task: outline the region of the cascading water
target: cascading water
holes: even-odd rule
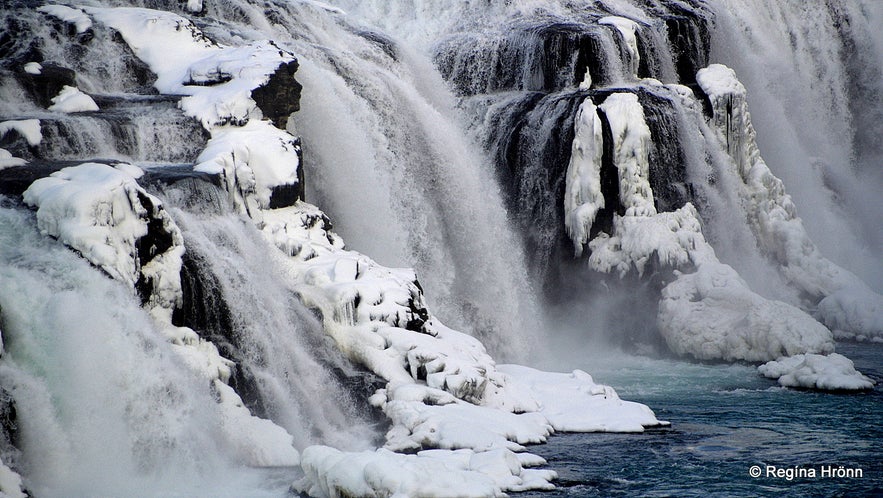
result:
[[[739,446],[738,437],[670,398],[713,404],[745,386],[757,405],[810,411],[801,392],[794,404],[747,365],[723,367],[610,355],[611,343],[627,351],[728,361],[768,362],[759,371],[785,385],[824,389],[874,389],[874,346],[848,346],[871,380],[834,352],[834,336],[864,339],[882,335],[880,240],[879,105],[883,42],[873,27],[883,12],[874,2],[785,4],[761,0],[545,2],[534,1],[390,2],[90,0],[87,7],[47,6],[28,0],[11,4],[0,41],[0,178],[0,255],[0,490],[16,496],[20,487],[38,496],[105,494],[281,495],[292,488],[311,495],[488,495],[549,487],[553,476],[520,445],[542,442],[554,431],[639,431],[667,424],[579,371],[558,375],[495,362],[488,353],[569,368],[592,367],[587,352],[641,401],[665,407],[683,429],[677,437],[655,434],[674,454],[714,461],[713,447]],[[569,495],[647,492],[646,479],[611,485],[580,474]],[[841,403],[818,397],[826,414],[874,412],[879,391]],[[854,465],[870,465],[867,451],[845,451],[850,437],[837,435],[836,444]],[[719,489],[722,495],[756,493],[756,481]],[[61,105],[62,92],[80,98],[80,108]],[[715,433],[716,443],[695,445],[695,435]],[[766,451],[762,458],[789,464],[781,451]],[[861,443],[873,448],[880,431],[863,433]],[[865,422],[857,416],[842,427],[855,433]],[[630,464],[612,457],[605,473]],[[754,418],[717,423],[759,425]]]
[[[197,213],[174,209],[171,213],[182,230],[189,251],[185,264],[185,304],[182,322],[219,346],[223,355],[237,363],[232,384],[252,412],[273,420],[294,435],[296,448],[320,442],[342,448],[361,449],[370,443],[373,430],[356,408],[352,395],[339,384],[341,380],[350,379],[358,388],[367,389],[371,379],[360,385],[359,378],[369,375],[353,369],[328,342],[319,323],[298,301],[294,290],[277,277],[285,272],[281,254],[263,240],[250,222],[231,213],[220,214],[209,204],[210,211],[200,213],[206,206],[196,206]],[[169,192],[168,196],[190,198],[193,191]]]
[[[34,228],[32,213],[4,205],[0,217],[0,282],[0,307],[3,311],[4,354],[0,370],[0,386],[14,397],[19,415],[15,443],[21,452],[18,468],[28,475],[29,490],[39,496],[106,495],[151,496],[168,493],[200,493],[203,487],[225,481],[231,486],[230,495],[237,495],[236,489],[275,495],[279,491],[262,491],[264,476],[250,476],[235,465],[238,449],[226,442],[220,430],[224,416],[218,409],[208,384],[179,362],[171,344],[167,343],[128,288],[108,278],[59,243],[40,235]]]

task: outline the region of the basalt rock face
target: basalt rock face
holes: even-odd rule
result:
[[[274,74],[270,77],[267,83],[253,90],[251,95],[261,110],[265,118],[269,118],[279,129],[285,129],[288,118],[291,114],[299,110],[302,86],[294,77],[298,67],[297,59],[289,62],[281,64]]]
[[[574,136],[574,119],[585,98],[600,106],[610,94],[619,92],[636,93],[652,138],[649,149],[649,182],[654,194],[653,202],[658,212],[674,211],[695,199],[681,144],[681,124],[675,116],[677,93],[655,86],[660,82],[697,88],[695,71],[707,65],[713,16],[703,5],[684,6],[673,2],[647,2],[646,12],[654,17],[637,23],[602,10],[515,16],[505,28],[464,30],[443,40],[436,48],[435,62],[442,74],[460,95],[466,108],[477,113],[474,118],[488,151],[494,159],[509,211],[522,233],[535,278],[553,301],[573,273],[568,262],[575,256],[564,225],[565,180]],[[613,139],[605,113],[597,110],[604,136],[600,172],[600,189],[605,201],[592,223],[589,240],[602,233],[612,233],[614,216],[626,214],[619,200],[619,172],[613,162]],[[633,27],[634,45],[628,43],[629,26]]]

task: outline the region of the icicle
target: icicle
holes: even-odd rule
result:
[[[586,98],[580,106],[575,120],[574,129],[575,135],[572,146],[572,151],[566,177],[564,208],[565,212],[565,227],[574,244],[574,248],[577,258],[582,254],[584,244],[588,241],[589,232],[597,214],[605,205],[601,189],[600,171],[603,148],[602,126],[596,107],[590,98]],[[590,82],[589,72],[585,75]]]

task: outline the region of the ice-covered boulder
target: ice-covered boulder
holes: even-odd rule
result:
[[[62,169],[48,177],[35,181],[23,194],[23,202],[37,209],[37,222],[41,231],[60,240],[112,277],[138,290],[144,302],[150,307],[167,314],[180,305],[181,293],[180,272],[183,241],[180,231],[163,207],[160,200],[144,191],[134,179],[141,174],[140,168],[120,163],[117,167],[96,163],[86,163],[81,165]]]
[[[823,390],[827,391],[872,389],[875,384],[873,380],[865,376],[856,370],[852,361],[839,354],[833,353],[828,355],[810,354],[800,354],[768,362],[758,367],[759,372],[767,378],[777,379],[779,384],[788,387]]]
[[[88,7],[83,9],[96,20],[118,31],[137,57],[147,64],[157,76],[155,88],[165,94],[185,95],[179,104],[185,113],[197,119],[208,129],[223,125],[243,125],[250,120],[264,117],[251,93],[257,89],[258,98],[265,103],[269,117],[280,123],[287,118],[286,112],[299,106],[300,87],[293,79],[293,73],[296,68],[294,55],[270,41],[257,41],[239,46],[224,46],[208,38],[190,20],[173,13],[141,8],[106,8]]]

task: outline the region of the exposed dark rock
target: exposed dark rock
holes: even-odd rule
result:
[[[18,166],[0,169],[0,194],[10,197],[16,198],[20,198],[25,190],[36,180],[47,176],[66,167],[78,165],[81,162],[65,161],[57,161],[53,162],[35,161],[22,166]]]
[[[265,84],[253,90],[251,95],[266,118],[272,120],[275,126],[284,130],[289,116],[300,109],[300,102],[302,86],[295,78],[295,74],[298,68],[298,60],[293,60],[279,66],[276,71]]]
[[[42,107],[47,108],[52,104],[52,98],[57,96],[64,86],[76,86],[76,72],[69,68],[52,63],[43,63],[41,72],[38,74],[32,74],[22,71],[17,74],[19,81],[22,86],[30,95],[32,99]]]

